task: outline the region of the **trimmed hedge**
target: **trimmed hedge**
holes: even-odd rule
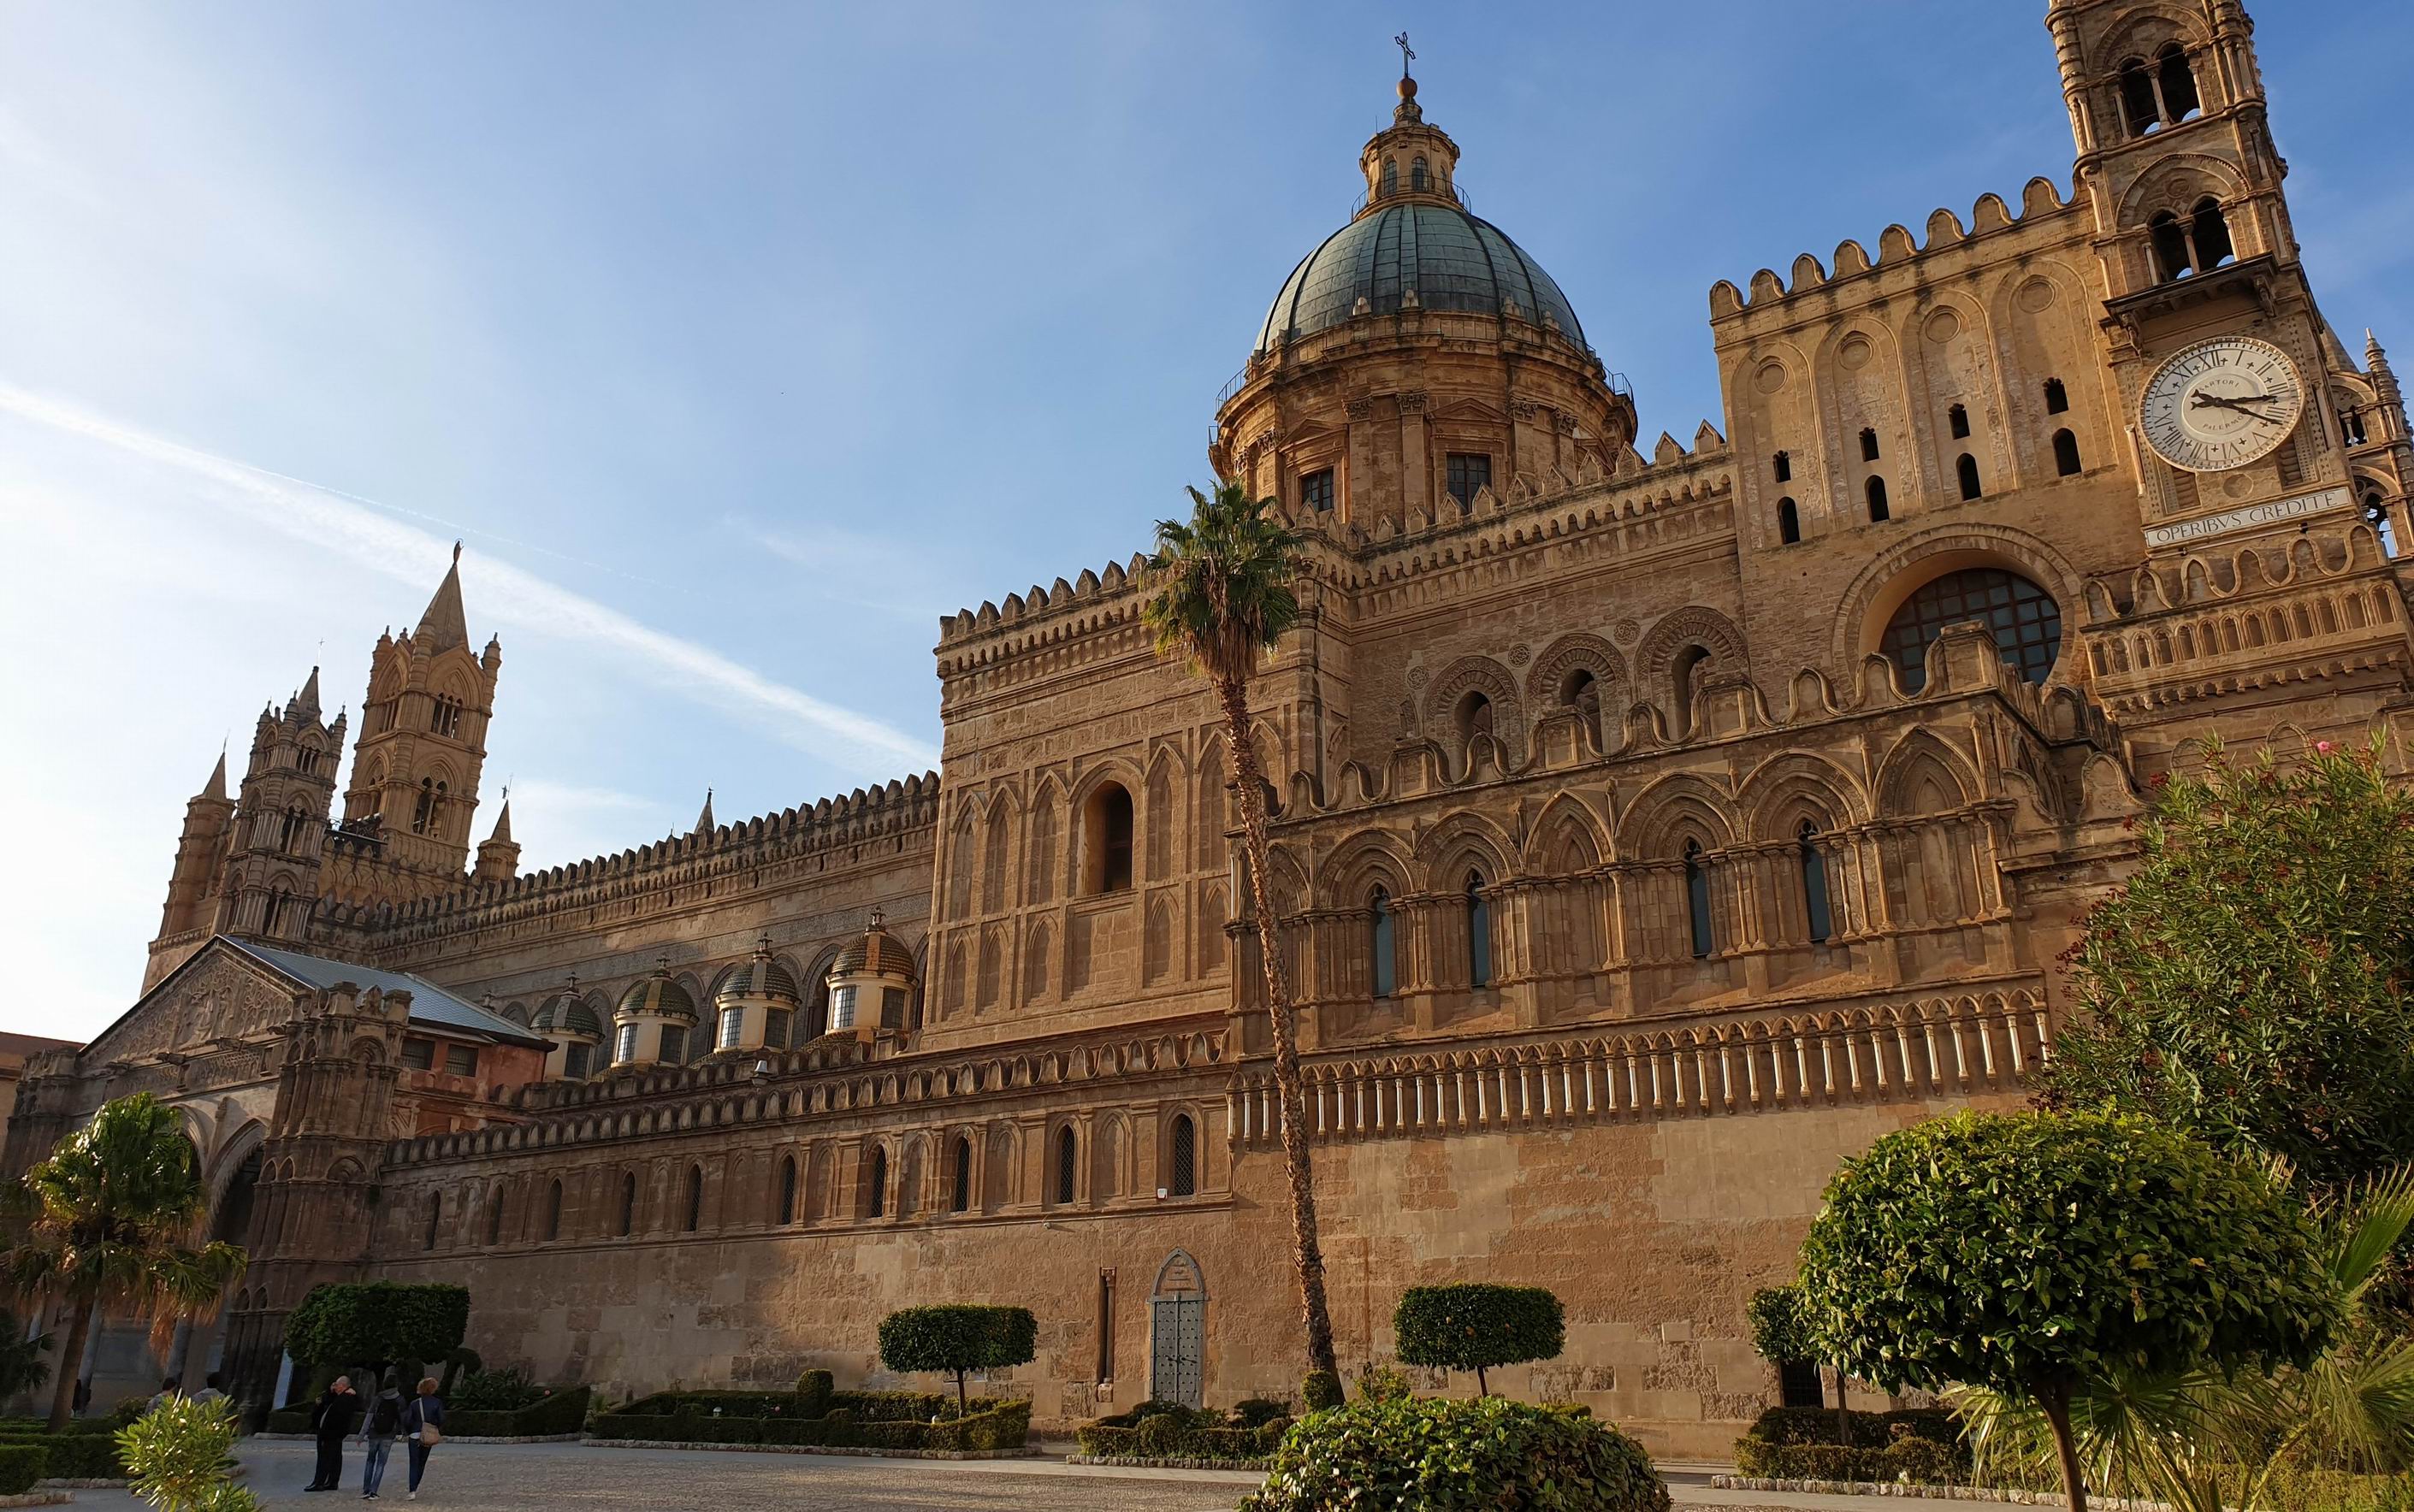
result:
[[[47,1451],[45,1445],[29,1444],[0,1445],[0,1495],[15,1495],[26,1492],[47,1475]]]
[[[1641,1445],[1614,1430],[1587,1417],[1498,1398],[1360,1401],[1312,1416],[1293,1427],[1277,1451],[1263,1487],[1242,1501],[1241,1512],[1355,1512],[1370,1506],[1415,1506],[1423,1512],[1492,1512],[1511,1506],[1540,1512],[1669,1512],[1670,1494]]]
[[[1557,1297],[1546,1288],[1468,1282],[1408,1288],[1402,1296],[1393,1316],[1398,1357],[1407,1364],[1478,1372],[1480,1391],[1488,1369],[1557,1357],[1565,1344],[1564,1309]]]
[[[1884,1449],[1906,1433],[1949,1446],[1961,1443],[1960,1423],[1947,1408],[1936,1407],[1875,1413],[1855,1410],[1844,1415],[1855,1448]],[[1840,1423],[1833,1407],[1766,1408],[1747,1432],[1747,1438],[1780,1445],[1831,1445],[1839,1443]]]
[[[32,1446],[46,1451],[45,1477],[73,1479],[116,1479],[127,1476],[113,1434],[86,1432],[54,1434],[0,1434],[0,1448]]]
[[[1290,1426],[1289,1418],[1276,1419],[1253,1428],[1187,1426],[1170,1416],[1154,1416],[1132,1428],[1084,1425],[1076,1431],[1082,1454],[1092,1457],[1229,1461],[1253,1466],[1263,1465],[1279,1445]]]
[[[637,1400],[607,1415],[712,1416],[808,1420],[795,1393],[696,1390],[658,1393]],[[953,1418],[958,1416],[958,1401],[952,1393],[866,1390],[830,1392],[824,1414],[843,1409],[857,1421],[914,1421],[927,1424],[932,1417]],[[993,1399],[979,1399],[987,1408]]]
[[[859,1420],[841,1407],[820,1419],[641,1414],[625,1410],[597,1416],[590,1432],[597,1439],[967,1452],[1021,1448],[1027,1444],[1031,1404],[1026,1401],[997,1402],[988,1410],[935,1422],[910,1419]]]
[[[558,1390],[514,1411],[485,1411],[453,1408],[448,1410],[443,1430],[447,1436],[476,1437],[534,1437],[575,1433],[584,1427],[592,1394],[590,1386],[579,1386]]]
[[[1969,1485],[1973,1463],[1957,1421],[1945,1408],[1918,1409],[1884,1413],[1851,1412],[1840,1426],[1834,1410],[1823,1408],[1774,1408],[1765,1411],[1735,1448],[1738,1470],[1748,1476],[1870,1482],[1905,1481],[1932,1485]],[[1837,1442],[1849,1430],[1851,1444]]]

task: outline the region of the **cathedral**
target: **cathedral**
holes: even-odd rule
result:
[[[2248,14],[2238,0],[2050,0],[2045,18],[2077,147],[2064,189],[2051,177],[1707,289],[1723,422],[1654,439],[1543,262],[1463,202],[1457,148],[1408,80],[1360,155],[1357,212],[1289,269],[1215,417],[1211,459],[1304,533],[1302,615],[1252,686],[1256,740],[1273,784],[1272,914],[1246,910],[1214,697],[1150,644],[1136,556],[942,617],[936,647],[943,769],[785,810],[524,873],[505,807],[481,819],[482,763],[504,663],[449,573],[413,626],[373,648],[357,732],[325,717],[317,672],[188,802],[141,997],[93,1045],[29,1059],[4,1151],[17,1172],[111,1097],[148,1090],[181,1108],[212,1193],[211,1230],[254,1256],[218,1317],[180,1332],[169,1366],[221,1369],[255,1406],[281,1386],[284,1317],[314,1282],[365,1277],[466,1283],[484,1359],[617,1391],[876,1376],[872,1324],[891,1308],[945,1299],[1024,1304],[1039,1318],[1038,1358],[1002,1382],[1060,1426],[1140,1401],[1292,1395],[1303,1367],[1259,952],[1281,951],[1296,993],[1334,1317],[1345,1365],[1390,1357],[1393,1305],[1408,1285],[1471,1278],[1551,1286],[1567,1304],[1565,1355],[1501,1377],[1514,1395],[1584,1402],[1667,1454],[1713,1455],[1790,1385],[1750,1344],[1745,1299],[1783,1278],[1836,1163],[1890,1129],[1963,1106],[2017,1106],[2069,1002],[2055,959],[2137,853],[2130,824],[2154,778],[2231,745],[2384,738],[2403,769],[2414,696],[2402,558],[2414,447],[2384,351],[2327,319],[2299,256]],[[94,1349],[100,1401],[163,1373],[128,1325]]]

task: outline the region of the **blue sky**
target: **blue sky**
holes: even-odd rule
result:
[[[481,832],[506,778],[529,867],[642,843],[690,824],[708,783],[724,821],[813,799],[936,761],[936,616],[1130,554],[1203,471],[1213,406],[1291,264],[1349,212],[1359,144],[1388,119],[1398,29],[1412,32],[1427,115],[1459,141],[1470,200],[1555,274],[1609,365],[1630,377],[1649,438],[1719,415],[1705,310],[1707,286],[2001,192],[2042,172],[2066,185],[2071,151],[2040,0],[1863,0],[1817,14],[1770,0],[1668,6],[1094,6],[178,5],[0,1],[0,501],[11,587],[0,601],[9,770],[0,818],[11,841],[0,927],[17,980],[0,1028],[85,1037],[131,1001],[184,808],[219,749],[322,660],[329,702],[357,702],[377,632],[414,618],[460,536],[472,632],[506,646]],[[2396,102],[2414,48],[2414,8],[2388,0],[2266,0],[2254,7],[2300,238],[2331,319],[2414,348],[2414,156]]]

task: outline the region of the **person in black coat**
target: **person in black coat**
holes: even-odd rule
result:
[[[337,1376],[313,1410],[311,1424],[317,1445],[317,1463],[313,1482],[305,1490],[312,1491],[337,1490],[342,1476],[343,1443],[354,1425],[359,1408],[359,1400],[347,1376]]]

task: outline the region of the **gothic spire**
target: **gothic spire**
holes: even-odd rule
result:
[[[490,842],[511,843],[510,801],[506,791],[492,834],[489,838]]]
[[[709,837],[717,827],[712,806],[712,791],[709,787],[700,814],[692,834],[702,837]]]
[[[437,650],[466,645],[468,638],[458,571],[461,546],[457,541],[454,548],[453,562],[419,622],[416,638]]]
[[[223,800],[228,798],[226,756],[223,749],[211,774],[200,796],[207,799]]]
[[[320,669],[314,665],[305,682],[289,704],[287,717],[305,716],[315,720],[320,711]]]

